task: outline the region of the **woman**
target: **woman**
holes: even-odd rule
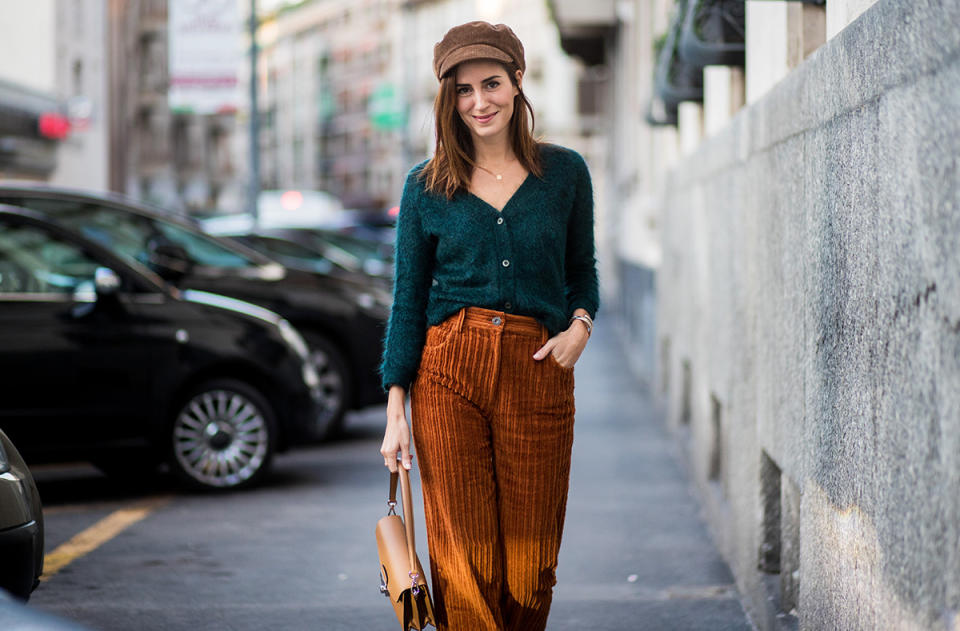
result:
[[[459,631],[544,629],[549,610],[567,497],[574,420],[573,367],[587,343],[598,302],[593,235],[592,189],[586,165],[575,151],[536,142],[532,135],[532,108],[522,91],[525,63],[522,44],[507,26],[475,21],[452,28],[434,48],[434,70],[441,84],[435,102],[437,140],[434,157],[411,170],[403,194],[398,224],[395,290],[382,367],[383,383],[388,392],[387,421],[381,452],[388,469],[411,468],[410,437],[404,401],[409,389],[422,485],[438,628]]]

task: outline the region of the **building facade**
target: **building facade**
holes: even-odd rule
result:
[[[109,0],[109,26],[115,50],[110,55],[111,97],[114,101],[111,138],[110,169],[112,186],[136,198],[166,207],[189,212],[203,211],[221,206],[221,197],[236,197],[247,175],[238,169],[233,150],[233,139],[237,124],[237,113],[209,114],[179,113],[172,112],[167,99],[169,80],[168,0]]]
[[[402,185],[403,125],[402,87],[397,78],[402,76],[400,26],[401,3],[396,0],[366,0],[355,2],[328,0],[302,3],[279,11],[265,22],[260,32],[264,55],[260,71],[263,92],[261,144],[263,160],[263,186],[267,188],[307,188],[324,190],[339,196],[348,207],[382,208],[394,202]]]
[[[5,54],[0,56],[0,179],[20,179],[48,181],[54,176],[58,165],[58,153],[65,142],[72,142],[67,103],[61,96],[57,88],[54,57],[55,25],[55,9],[53,0],[39,0],[34,3],[8,3],[0,8],[0,36]]]
[[[74,111],[72,134],[60,145],[57,168],[50,178],[51,183],[64,186],[100,190],[110,190],[109,163],[111,104],[109,81],[110,45],[108,34],[107,2],[66,3],[57,1],[54,5],[55,59],[55,84],[58,95],[71,104]]]
[[[279,9],[261,25],[259,37],[264,53],[259,76],[263,95],[261,143],[264,188],[304,187],[326,190],[342,198],[347,207],[385,208],[398,202],[408,168],[431,154],[434,144],[432,106],[438,83],[432,71],[433,46],[450,26],[474,19],[509,22],[527,47],[528,72],[525,87],[536,108],[537,130],[547,139],[583,149],[587,144],[577,116],[574,86],[577,65],[561,51],[555,28],[543,3],[465,0],[314,0]]]
[[[627,341],[644,386],[655,391],[684,453],[714,537],[733,570],[749,614],[760,629],[956,629],[960,623],[960,319],[958,190],[960,6],[943,0],[827,0],[823,2],[615,2],[607,22],[591,23],[574,0],[551,0],[566,47],[581,56],[601,47],[611,78],[609,200],[616,230],[604,235],[620,256],[607,288],[620,296]],[[741,59],[690,67],[693,48],[668,35],[678,11],[741,10]],[[627,274],[640,269],[652,281],[637,287]]]
[[[49,180],[55,184],[119,192],[175,211],[198,212],[218,206],[224,198],[241,196],[246,174],[239,171],[233,145],[237,118],[235,112],[211,115],[172,112],[168,102],[169,73],[168,0],[92,0],[81,2],[58,0],[53,3],[55,92],[67,103],[74,126],[70,138],[61,144],[56,171]]]

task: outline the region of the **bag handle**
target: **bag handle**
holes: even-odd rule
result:
[[[401,497],[403,506],[402,511],[409,559],[410,575],[414,596],[419,593],[418,579],[420,578],[418,571],[417,557],[415,547],[415,537],[412,496],[408,471],[398,462],[398,472],[390,472],[390,487],[388,503],[391,513],[395,514],[397,483],[399,478],[401,490]]]

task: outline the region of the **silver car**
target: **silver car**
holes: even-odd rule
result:
[[[32,475],[13,444],[0,429],[0,560],[0,587],[26,601],[37,584],[43,568],[44,530],[40,497]]]

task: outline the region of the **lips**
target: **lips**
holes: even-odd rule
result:
[[[489,122],[493,119],[497,112],[495,112],[485,116],[474,116],[474,118],[477,122],[481,124],[485,124]]]

